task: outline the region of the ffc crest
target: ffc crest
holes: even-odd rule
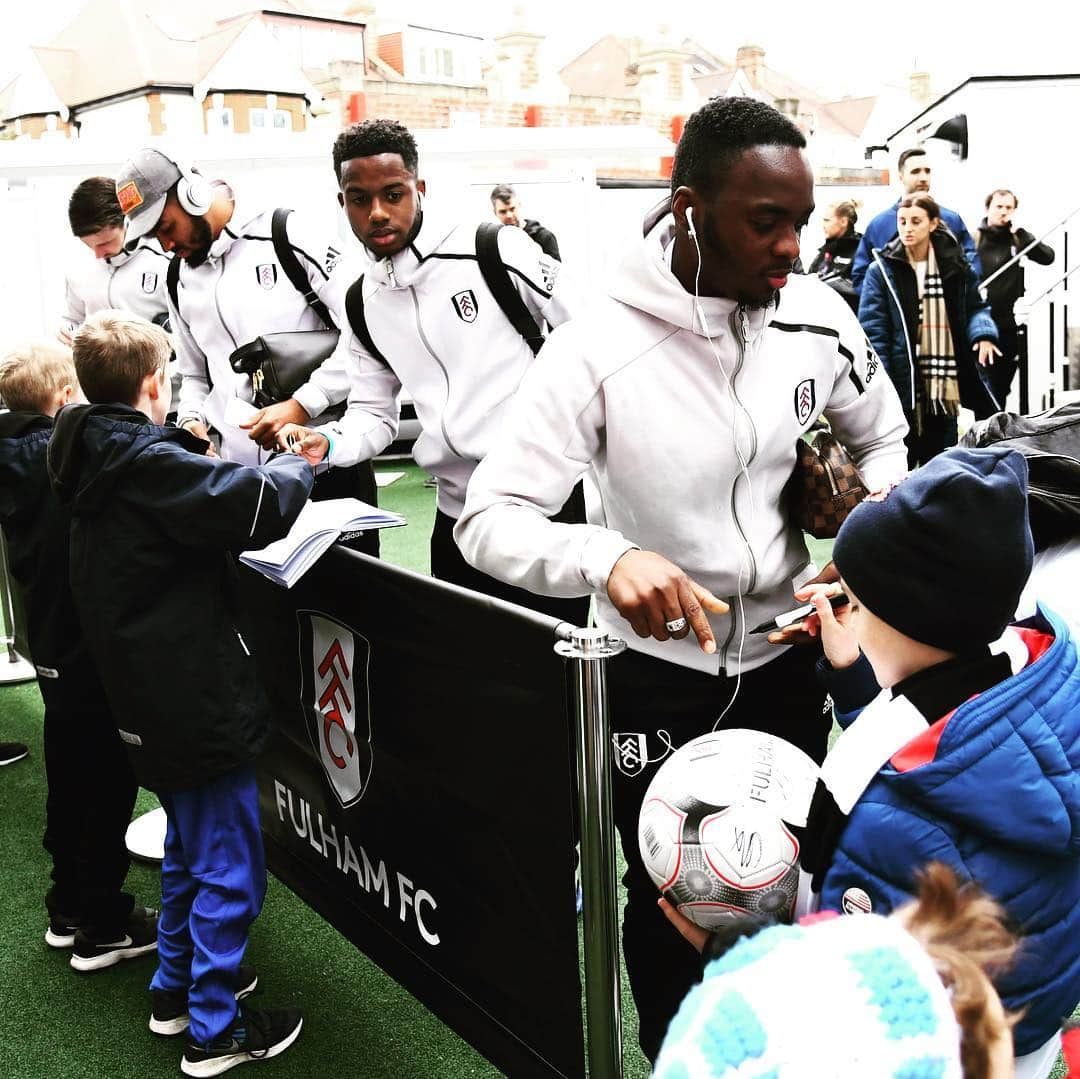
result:
[[[153,294],[157,288],[158,274],[151,272],[147,272],[142,275],[141,287],[143,292],[147,294]]]
[[[797,419],[800,425],[804,425],[811,419],[815,412],[816,400],[815,379],[809,377],[798,384],[794,394],[794,406]]]
[[[645,733],[614,733],[612,736],[616,768],[626,776],[632,777],[641,773],[648,761],[647,752],[647,739]]]
[[[263,264],[256,267],[256,275],[259,285],[265,290],[270,290],[274,288],[277,280],[277,268],[276,264]]]
[[[455,294],[452,299],[455,310],[460,318],[467,323],[473,323],[477,315],[477,300],[474,291],[470,289]]]
[[[368,671],[370,659],[370,642],[351,628],[324,614],[308,610],[297,611],[300,645],[302,706],[311,740],[331,787],[344,809],[360,800],[367,788],[373,765]]]

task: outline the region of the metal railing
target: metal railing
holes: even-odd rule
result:
[[[1017,359],[1019,375],[1019,410],[1022,415],[1032,412],[1032,355],[1042,349],[1032,349],[1033,312],[1045,301],[1047,318],[1044,335],[1039,335],[1046,348],[1045,378],[1039,411],[1055,407],[1059,392],[1073,392],[1068,332],[1069,324],[1068,288],[1070,279],[1080,269],[1080,265],[1069,268],[1069,222],[1080,213],[1078,205],[1034,240],[1018,251],[992,274],[979,283],[980,295],[986,300],[988,287],[1035,248],[1060,230],[1063,241],[1063,274],[1031,300],[1022,295],[1015,303],[1014,314],[1017,327]],[[1058,293],[1063,293],[1060,309],[1056,299]]]

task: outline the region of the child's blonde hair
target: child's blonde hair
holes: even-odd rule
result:
[[[46,340],[33,340],[12,348],[0,358],[0,396],[5,406],[13,411],[47,412],[52,396],[66,386],[76,386],[76,372],[71,350],[58,342]]]
[[[965,1079],[981,1079],[989,1073],[990,1046],[997,1035],[991,1005],[993,979],[1011,966],[1020,945],[1008,927],[1006,911],[973,884],[961,884],[952,869],[940,863],[931,863],[915,875],[919,885],[916,899],[899,909],[907,931],[919,941],[934,962],[942,981],[950,991],[953,1009],[961,1031],[961,1057]],[[1022,1017],[1022,1013],[1004,1013],[1006,1027],[1011,1027]]]
[[[115,402],[132,405],[138,400],[141,385],[146,376],[164,368],[171,354],[171,346],[167,334],[159,327],[140,317],[116,310],[107,309],[94,313],[75,334],[73,345],[75,367],[83,393],[91,404]]]

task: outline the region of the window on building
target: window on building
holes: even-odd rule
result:
[[[436,74],[445,77],[453,77],[453,54],[451,49],[440,48],[435,50],[435,60]]]
[[[253,108],[249,110],[249,126],[253,132],[280,131],[291,131],[293,127],[292,113],[284,109]]]
[[[426,76],[428,67],[427,60],[427,50],[421,47],[418,51],[418,70],[420,75]]]
[[[234,128],[234,110],[230,107],[217,107],[207,110],[206,114],[207,130],[209,134],[220,132],[232,132]]]

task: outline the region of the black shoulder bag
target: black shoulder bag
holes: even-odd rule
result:
[[[339,339],[339,332],[328,309],[315,293],[288,240],[286,232],[286,220],[291,211],[280,207],[273,212],[271,234],[276,256],[290,282],[320,318],[326,328],[322,330],[291,331],[263,335],[235,350],[230,356],[230,363],[234,372],[251,376],[254,404],[259,408],[290,399],[333,352]]]

